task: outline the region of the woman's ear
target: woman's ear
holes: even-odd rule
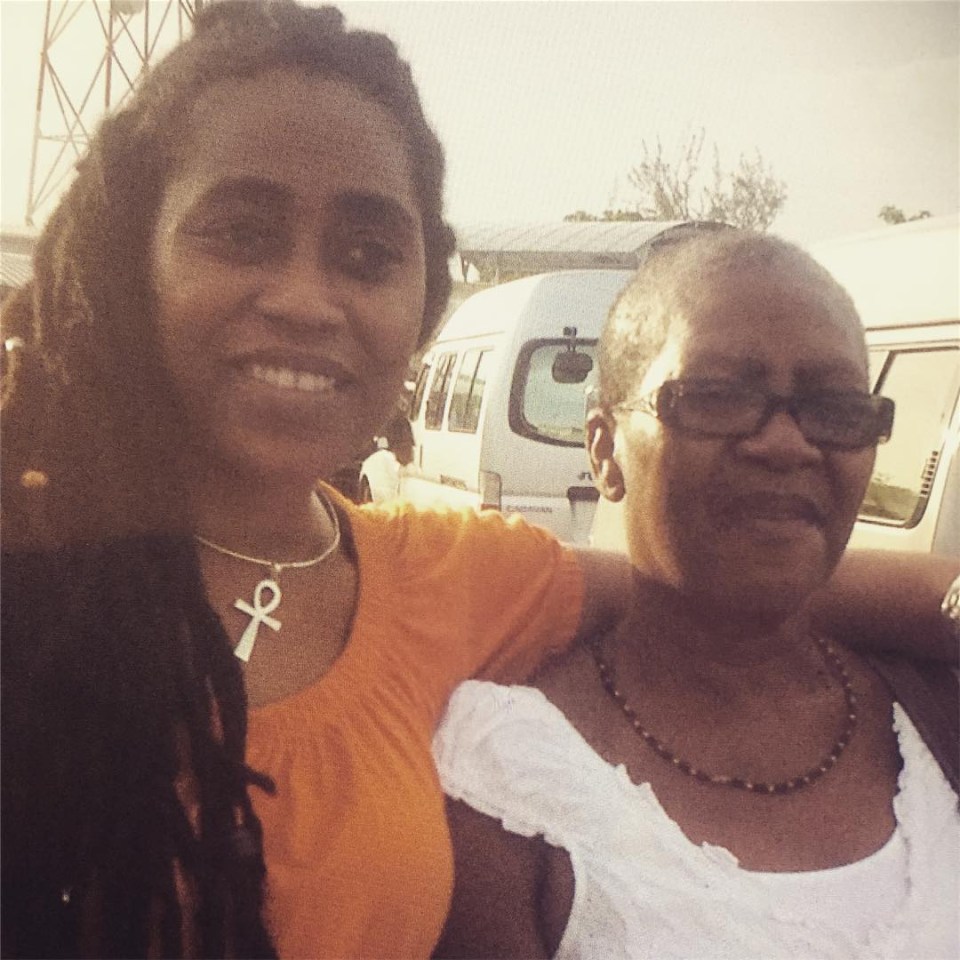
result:
[[[593,409],[588,413],[586,427],[586,443],[595,483],[602,496],[616,503],[623,498],[625,491],[623,473],[614,458],[614,449],[615,423],[611,415],[599,409]]]

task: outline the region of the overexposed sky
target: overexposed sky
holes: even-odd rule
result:
[[[561,2],[557,0],[412,2],[355,0],[340,5],[351,24],[386,31],[410,60],[431,119],[448,151],[448,215],[455,224],[483,221],[551,221],[580,208],[594,212],[632,202],[627,172],[641,158],[641,143],[660,141],[671,154],[702,128],[718,143],[726,167],[758,148],[788,189],[788,201],[773,230],[806,242],[881,225],[876,214],[885,203],[944,215],[960,208],[960,3],[919,0],[759,0],[658,0],[654,2]],[[0,0],[2,39],[2,221],[20,222],[24,211],[45,0]],[[69,61],[77,76],[92,75],[99,53],[95,34],[79,37]]]

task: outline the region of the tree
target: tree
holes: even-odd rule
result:
[[[775,178],[772,171],[757,149],[753,158],[749,159],[741,154],[737,168],[729,173],[724,173],[721,167],[718,148],[714,144],[713,186],[705,189],[704,194],[709,205],[704,216],[700,213],[700,218],[725,222],[740,227],[763,231],[769,228],[779,214],[787,198],[785,183]]]
[[[676,159],[668,158],[658,137],[655,150],[642,140],[642,160],[627,173],[630,184],[638,191],[639,197],[633,210],[608,210],[600,217],[581,210],[564,218],[573,221],[602,220],[707,220],[722,221],[736,226],[764,230],[772,224],[786,202],[787,194],[785,183],[777,179],[757,149],[752,159],[741,154],[737,167],[729,172],[723,169],[717,144],[713,146],[714,159],[711,178],[705,185],[697,186],[701,171],[701,158],[705,141],[705,130],[690,138]]]
[[[901,208],[889,204],[882,207],[878,214],[878,218],[891,225],[929,218],[933,214],[928,210],[922,210],[915,214],[908,217]]]

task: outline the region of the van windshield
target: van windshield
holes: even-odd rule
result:
[[[570,340],[531,340],[519,354],[510,401],[510,425],[514,432],[534,440],[557,445],[582,446],[584,442],[584,427],[586,394],[596,383],[595,340],[578,340],[572,345],[576,352],[590,358],[590,366],[585,361],[568,367],[578,367],[585,375],[585,379],[566,382],[571,378],[554,365],[558,355],[570,351]]]

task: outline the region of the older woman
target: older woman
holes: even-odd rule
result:
[[[533,690],[469,681],[455,694],[435,746],[444,787],[451,794],[458,886],[439,956],[676,957],[955,957],[958,953],[958,798],[902,704],[844,636],[825,636],[810,628],[808,599],[827,580],[843,553],[872,469],[875,447],[892,429],[892,404],[869,393],[865,343],[858,317],[847,294],[801,250],[772,237],[729,231],[676,245],[652,257],[615,305],[601,341],[601,405],[589,418],[589,450],[601,494],[625,502],[630,556],[639,577],[631,613],[615,631],[577,649],[543,672]]]

